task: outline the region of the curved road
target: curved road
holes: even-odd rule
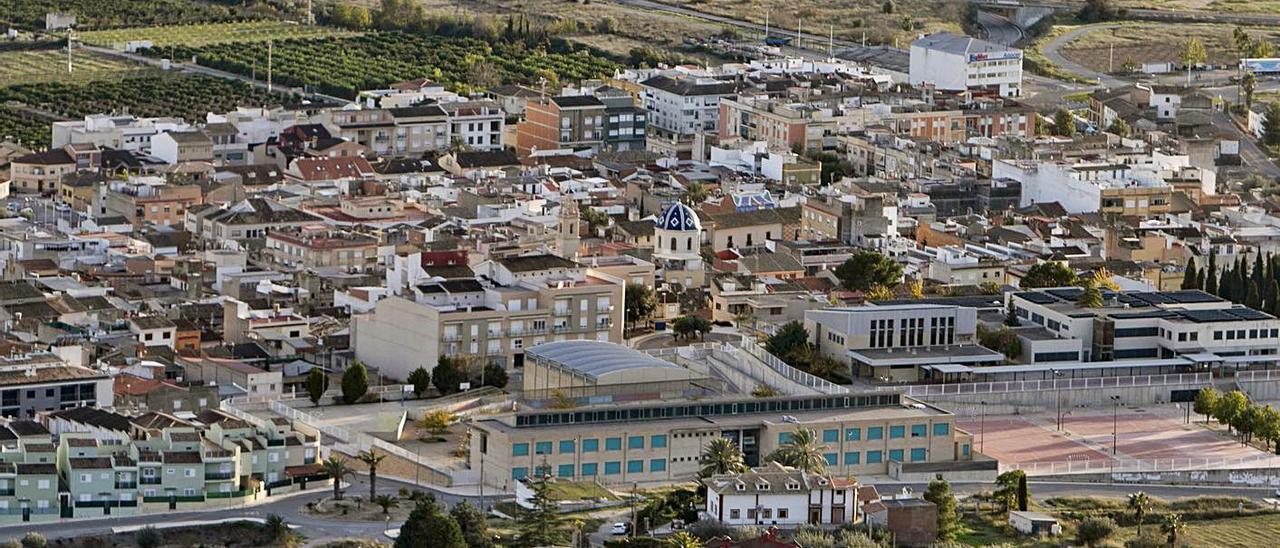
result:
[[[1061,54],[1061,48],[1082,35],[1098,30],[1103,30],[1120,27],[1118,24],[1102,24],[1100,25],[1088,25],[1073,29],[1049,41],[1042,47],[1041,51],[1046,58],[1066,70],[1084,77],[1094,79],[1100,82],[1103,87],[1109,88],[1120,87],[1129,83],[1116,77],[1089,69],[1070,60]]]
[[[1023,39],[1025,35],[1024,30],[1005,17],[986,11],[979,10],[977,14],[977,23],[983,30],[988,41],[1007,46],[1011,46]]]

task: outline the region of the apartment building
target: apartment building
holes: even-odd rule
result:
[[[803,428],[817,432],[830,474],[844,476],[889,474],[890,463],[949,463],[972,460],[972,435],[956,428],[954,414],[895,393],[770,398],[720,399],[579,407],[569,411],[538,410],[486,417],[473,422],[470,459],[473,471],[483,466],[486,484],[506,489],[521,478],[546,474],[559,478],[598,481],[606,485],[652,484],[694,480],[700,468],[698,460],[706,443],[723,436],[738,443],[748,466],[760,466],[765,456],[788,442],[794,432]]]
[[[866,245],[869,238],[881,238],[896,233],[896,219],[886,214],[886,204],[883,195],[862,193],[860,194],[843,194],[839,196],[817,196],[807,199],[802,206],[801,215],[801,237],[810,240],[833,240],[852,245]],[[897,206],[891,203],[890,207]]]
[[[439,106],[445,111],[449,126],[450,145],[454,143],[473,151],[487,151],[502,150],[504,146],[505,124],[505,115],[498,103],[490,100],[477,100],[473,101],[459,101],[444,103]]]
[[[450,143],[449,116],[439,105],[417,105],[406,107],[385,109],[331,110],[328,128],[333,136],[362,145],[380,156],[417,157],[426,152],[447,149]]]
[[[1022,69],[1022,50],[970,37],[941,32],[923,36],[911,43],[910,54],[909,83],[914,87],[932,86],[946,91],[987,90],[996,91],[1000,96],[1012,97],[1021,95]]]
[[[908,382],[919,381],[929,367],[951,364],[993,364],[1002,362],[1005,357],[976,343],[977,310],[973,308],[936,304],[890,304],[805,311],[804,324],[816,349],[824,355],[848,364],[852,375]]]
[[[50,150],[23,155],[9,160],[9,171],[10,189],[18,192],[53,193],[63,177],[74,173],[77,168],[77,162],[67,151],[61,148],[50,149]]]
[[[592,94],[543,98],[528,101],[525,111],[525,120],[517,124],[516,147],[519,154],[526,155],[538,150],[575,149],[601,149],[607,132],[606,123],[606,105]]]
[[[0,356],[0,416],[30,418],[40,411],[50,411],[88,405],[110,407],[113,403],[112,378],[104,372],[69,364],[54,354],[45,352],[27,354]]]
[[[99,187],[99,203],[103,204],[103,214],[123,217],[137,229],[149,225],[163,226],[184,225],[186,213],[191,206],[203,203],[203,196],[201,187],[197,185],[185,185],[169,184],[165,179],[158,177],[137,177],[124,181],[113,181]]]
[[[355,271],[365,272],[376,265],[378,242],[376,238],[346,231],[335,230],[322,225],[317,225],[269,231],[266,236],[264,253],[275,264],[292,269],[338,268],[348,272]]]
[[[720,103],[718,134],[722,142],[734,138],[766,142],[769,146],[791,151],[796,148],[822,150],[824,146],[824,136],[836,130],[836,124],[829,112],[807,103],[787,102],[766,97],[742,96],[721,98]]]
[[[212,163],[214,159],[214,142],[204,131],[196,130],[197,131],[166,132],[158,134],[152,139],[151,150],[152,155],[171,165],[186,162],[207,162]]]
[[[1194,186],[1197,179],[1204,194],[1213,194],[1216,178],[1210,171],[1186,172],[1191,158],[1184,155],[1169,155],[1154,151],[1148,155],[1087,161],[1038,161],[998,159],[992,163],[992,178],[1009,179],[1021,184],[1020,208],[1036,203],[1058,202],[1070,213],[1102,213],[1130,216],[1147,216],[1160,215],[1170,211],[1174,189],[1168,179],[1177,179],[1182,185],[1190,177]]]
[[[189,131],[194,128],[180,118],[142,118],[126,115],[95,114],[86,116],[81,120],[52,122],[52,148],[59,148],[72,144],[89,144],[100,147],[133,152],[150,152],[153,138],[161,133],[177,131]]]
[[[700,133],[718,131],[721,99],[734,95],[739,87],[736,82],[704,77],[658,75],[640,82],[642,104],[648,115],[648,122],[646,149],[686,160],[692,156],[693,136]]]
[[[373,313],[353,317],[352,339],[357,359],[394,378],[405,378],[418,366],[435,367],[440,356],[464,357],[515,369],[523,368],[525,348],[551,341],[584,339],[617,342],[622,340],[624,280],[553,255],[531,255],[488,260],[476,266],[477,277],[442,280],[427,278],[407,281],[409,290],[378,301]]]

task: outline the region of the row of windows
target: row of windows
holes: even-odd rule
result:
[[[582,477],[593,477],[601,474],[600,463],[582,463],[578,469],[580,473],[576,475]],[[623,467],[623,461],[609,461],[603,463],[603,475],[618,475],[622,473]],[[646,464],[644,460],[629,460],[625,462],[626,473],[633,474],[644,473],[646,469]],[[574,464],[564,464],[554,467],[555,477],[566,478],[575,477],[575,468]],[[651,473],[658,473],[665,472],[667,468],[666,459],[658,458],[649,460],[647,469]],[[517,480],[528,477],[529,467],[512,467],[512,479]],[[552,474],[553,467],[549,465],[533,467],[535,475],[548,476]]]
[[[857,451],[843,453],[843,460],[838,452],[824,453],[824,459],[828,466],[851,466],[863,464],[862,459],[864,453]],[[927,460],[928,452],[926,448],[913,448],[906,454],[909,458],[909,462],[921,462]],[[880,450],[865,451],[866,464],[880,464],[884,462],[884,452]],[[891,461],[904,462],[904,449],[893,449],[888,451],[888,459]]]
[[[840,429],[823,429],[822,434],[822,442],[827,443],[836,443],[840,441],[841,433]],[[929,425],[925,424],[913,424],[910,428],[910,438],[922,438],[927,436]],[[906,437],[907,430],[905,425],[889,426],[889,439],[900,439]],[[844,433],[844,441],[860,441],[862,437],[862,428],[845,428]],[[884,435],[884,427],[867,427],[867,440],[882,440]],[[949,423],[935,423],[932,428],[934,436],[944,436],[949,435]],[[780,432],[779,437],[779,444],[785,444],[791,441],[792,432]]]
[[[895,406],[901,403],[900,394],[877,394],[854,396],[824,396],[715,404],[696,404],[644,407],[590,411],[550,412],[519,414],[516,418],[516,427],[585,423],[614,422],[629,422],[669,418],[696,417],[707,417],[727,415],[832,409],[845,409]]]
[[[1280,337],[1280,329],[1251,329],[1247,330],[1241,329],[1238,330],[1214,331],[1214,340],[1223,340],[1225,335],[1225,340],[1240,340],[1264,338],[1275,338]],[[1183,339],[1179,338],[1180,342]]]
[[[574,440],[559,440],[558,445],[558,454],[571,454],[576,452],[579,444]],[[586,453],[599,451],[599,439],[582,439],[580,446],[581,452]],[[628,449],[638,450],[645,448],[645,436],[628,436],[626,440]],[[538,455],[552,455],[553,442],[546,441],[534,443],[534,452]],[[605,451],[618,451],[622,449],[623,437],[618,437],[605,438]],[[656,449],[667,447],[667,435],[651,435],[649,439],[649,447]],[[512,445],[512,456],[529,456],[530,443],[517,443]]]

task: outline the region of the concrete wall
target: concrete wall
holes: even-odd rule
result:
[[[1077,474],[1062,476],[1038,476],[1036,481],[1052,481],[1059,479],[1067,481],[1104,483],[1108,482],[1220,486],[1261,487],[1280,487],[1280,467],[1262,468],[1149,472],[1134,472],[1107,474]]]
[[[936,404],[960,416],[976,416],[982,413],[982,402],[987,402],[985,411],[987,415],[1019,413],[1037,413],[1055,410],[1058,391],[1044,390],[1029,392],[1014,392],[925,396],[912,396],[918,399]],[[1100,407],[1110,405],[1112,395],[1118,395],[1125,405],[1146,405],[1169,402],[1170,392],[1177,390],[1197,390],[1205,385],[1188,383],[1153,386],[1064,389],[1060,390],[1064,412],[1074,407]],[[1280,380],[1255,382],[1250,385],[1271,384],[1267,389],[1280,395]]]

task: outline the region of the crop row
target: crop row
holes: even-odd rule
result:
[[[105,30],[80,33],[75,37],[89,44],[112,47],[133,41],[149,40],[157,47],[180,45],[189,46],[203,46],[212,44],[246,42],[264,42],[269,39],[276,40],[299,38],[317,38],[331,36],[349,36],[355,33],[336,28],[317,25],[303,25],[287,22],[263,20],[255,21],[159,26]]]
[[[491,65],[504,82],[533,83],[541,77],[553,76],[563,82],[607,76],[618,67],[613,61],[584,50],[551,53],[541,49],[528,49],[522,43],[501,41],[490,43],[475,39],[432,35],[428,36],[395,32],[376,32],[358,36],[279,41],[273,44],[272,69],[274,81],[285,85],[308,88],[330,95],[353,98],[359,90],[381,87],[394,82],[419,78],[428,78],[447,85],[468,84],[468,70],[475,64],[481,62]],[[267,65],[267,45],[261,42],[173,48],[173,57],[186,60],[194,56],[199,64],[244,75],[254,73],[263,74]],[[164,48],[153,55],[170,55],[170,48]]]
[[[50,138],[50,123],[47,119],[4,106],[0,104],[0,142],[7,141],[15,141],[29,148],[40,148],[48,145]]]
[[[227,7],[190,0],[0,0],[0,22],[31,30],[44,29],[46,13],[69,13],[77,16],[77,28],[115,28],[127,26],[146,26],[215,21],[227,21],[235,18],[233,11]]]

